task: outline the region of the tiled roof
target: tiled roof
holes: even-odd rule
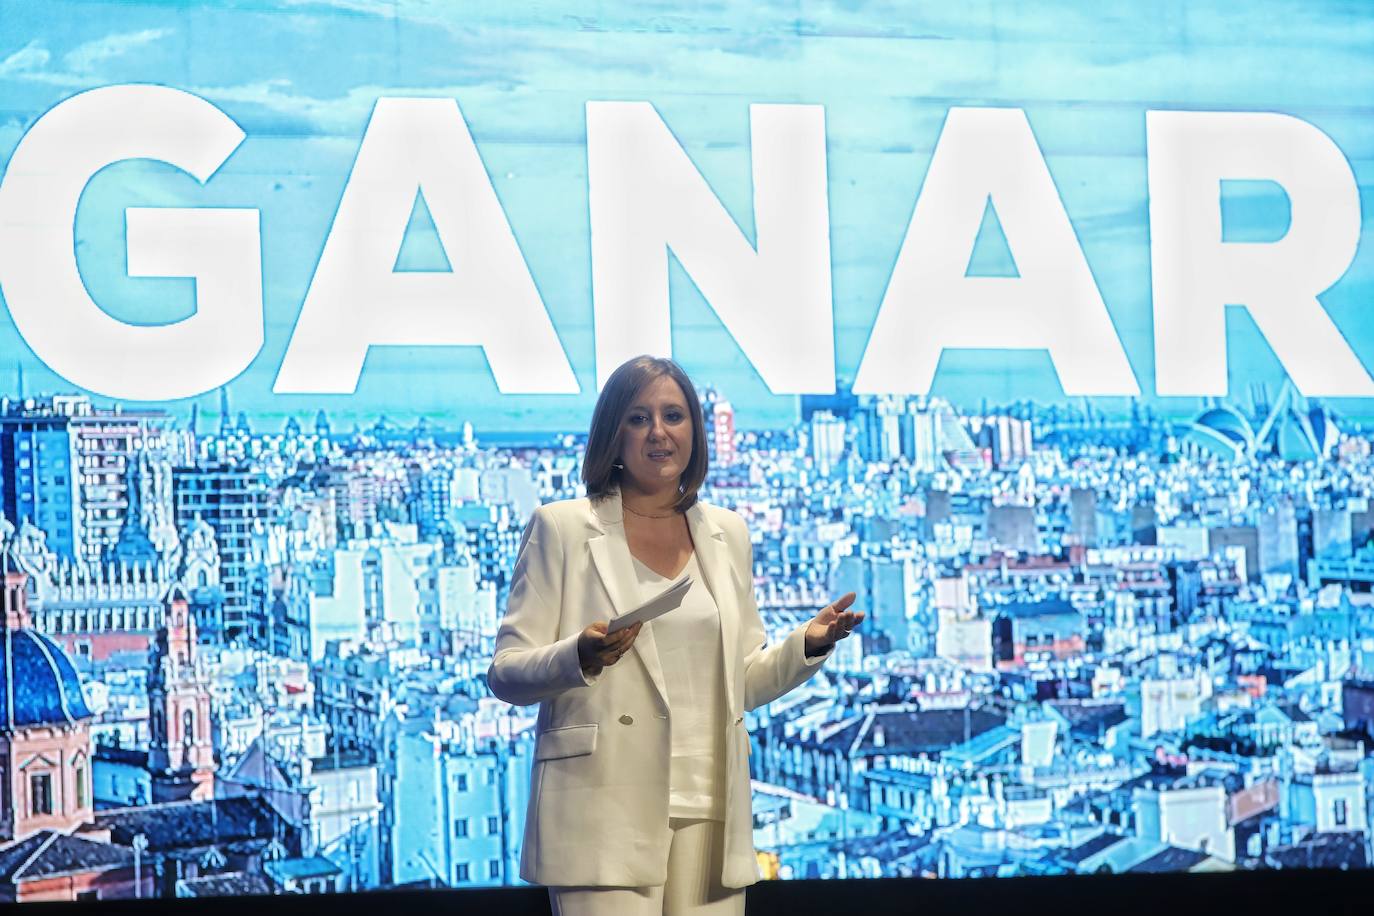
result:
[[[284,859],[266,863],[263,870],[282,883],[287,880],[323,877],[331,877],[342,874],[342,868],[326,857],[319,855],[300,858]]]
[[[273,888],[267,878],[260,874],[236,872],[224,874],[217,874],[191,879],[180,880],[177,884],[177,896],[185,898],[260,896],[273,894]]]
[[[1265,856],[1264,863],[1279,868],[1348,869],[1367,867],[1368,861],[1365,848],[1364,833],[1317,833],[1296,844],[1287,847],[1271,848]]]
[[[272,838],[279,817],[260,799],[246,796],[211,801],[175,802],[101,812],[96,815],[96,827],[110,828],[113,841],[127,846],[136,834],[147,836],[150,851],[162,851],[223,844],[228,841]]]
[[[1115,845],[1126,838],[1121,835],[1109,832],[1105,832],[1085,842],[1062,853],[1063,860],[1076,865],[1098,853]]]
[[[85,702],[78,676],[71,662],[61,648],[40,633],[28,628],[4,628],[0,645],[0,732],[36,725],[71,724],[92,716]]]
[[[132,866],[133,858],[131,851],[123,847],[45,830],[0,850],[0,881],[11,884],[29,880],[90,872],[101,872]]]
[[[1127,869],[1130,873],[1162,873],[1187,871],[1210,857],[1209,853],[1169,846]]]
[[[1097,700],[1055,700],[1046,702],[1057,714],[1067,721],[1072,732],[1081,736],[1097,737],[1101,732],[1124,723],[1128,718],[1123,703]]]
[[[847,754],[859,756],[937,752],[963,743],[1005,723],[1005,716],[979,708],[940,710],[919,710],[903,707],[874,709],[818,742],[824,746],[841,749]]]

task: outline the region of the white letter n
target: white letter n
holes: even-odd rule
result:
[[[643,102],[588,102],[587,133],[598,386],[625,360],[642,353],[671,355],[667,249],[671,250],[773,393],[829,393],[834,391],[834,357],[824,116],[820,105],[750,105],[752,162],[757,248],[752,247],[652,106]]]

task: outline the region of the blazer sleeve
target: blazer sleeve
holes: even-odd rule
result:
[[[524,532],[512,578],[506,610],[497,635],[493,660],[487,672],[488,685],[495,696],[515,706],[531,705],[553,697],[569,689],[591,685],[597,678],[585,676],[579,663],[577,644],[580,632],[558,639],[561,614],[564,550],[554,514],[541,506],[534,512]]]
[[[768,646],[753,587],[752,545],[742,519],[734,515],[737,526],[736,537],[743,542],[742,551],[746,561],[743,593],[740,604],[742,609],[740,635],[740,644],[744,649],[744,709],[751,710],[774,701],[809,679],[834,650],[833,645],[820,655],[807,657],[805,651],[805,623],[801,624],[776,645]]]

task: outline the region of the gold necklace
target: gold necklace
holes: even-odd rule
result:
[[[650,519],[664,519],[672,517],[678,513],[675,511],[662,515],[656,515],[640,512],[634,509],[627,503],[622,500],[622,507],[626,510],[640,517]]]

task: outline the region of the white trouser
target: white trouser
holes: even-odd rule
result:
[[[715,820],[675,819],[669,821],[673,833],[667,867],[667,883],[662,886],[638,887],[549,887],[553,916],[713,916],[744,916],[744,888],[725,888],[720,883],[723,859],[723,822]]]

